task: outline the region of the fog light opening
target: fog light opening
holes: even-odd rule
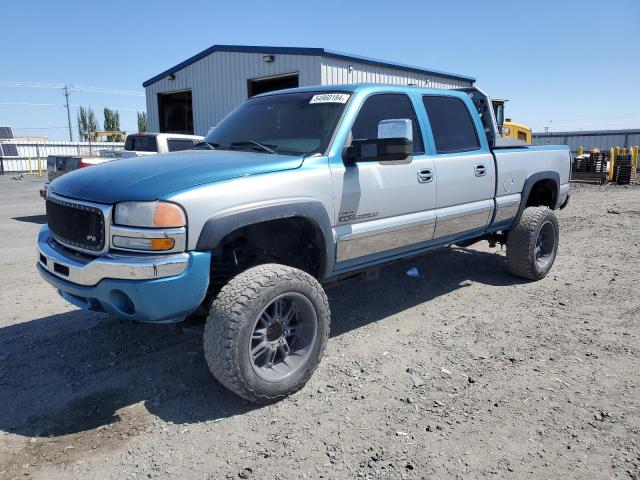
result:
[[[110,295],[111,305],[120,313],[124,315],[133,315],[135,312],[135,308],[133,303],[129,296],[120,290],[111,290]]]

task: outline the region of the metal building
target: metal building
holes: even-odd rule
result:
[[[472,77],[330,51],[320,48],[271,47],[252,46],[215,45],[144,82],[146,97],[149,130],[157,132],[190,133],[204,135],[241,102],[252,96],[269,91],[300,86],[360,83],[412,84],[437,88],[455,88],[472,86],[475,81]]]
[[[612,130],[590,131],[575,131],[559,132],[537,133],[533,133],[533,145],[568,145],[573,153],[577,152],[579,147],[583,147],[585,151],[595,148],[603,150],[608,150],[613,147],[627,147],[640,145],[640,129],[634,129],[630,130]]]

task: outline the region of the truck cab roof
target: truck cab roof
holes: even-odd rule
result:
[[[280,94],[314,92],[341,92],[352,93],[363,92],[367,93],[388,92],[394,92],[428,94],[457,96],[464,99],[468,94],[456,90],[431,88],[412,85],[397,85],[366,83],[350,84],[320,85],[279,90],[268,92],[258,95],[254,98]]]
[[[194,139],[198,140],[202,139],[202,136],[186,134],[170,133],[146,132],[138,132],[140,133],[131,134],[127,136],[142,136],[160,138],[169,137],[179,139]]]

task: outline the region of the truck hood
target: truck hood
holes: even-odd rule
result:
[[[252,152],[220,150],[188,150],[179,152],[115,160],[102,164],[80,169],[60,177],[51,183],[49,190],[56,194],[71,198],[99,203],[111,204],[121,201],[153,201],[173,192],[213,182],[245,176],[295,169],[302,165],[303,157]]]

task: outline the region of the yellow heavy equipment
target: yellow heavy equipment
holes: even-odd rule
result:
[[[507,100],[501,99],[492,99],[492,103],[495,116],[497,122],[503,138],[510,138],[524,141],[530,145],[532,142],[532,130],[528,126],[513,122],[509,118],[505,119],[504,110],[505,104]]]

